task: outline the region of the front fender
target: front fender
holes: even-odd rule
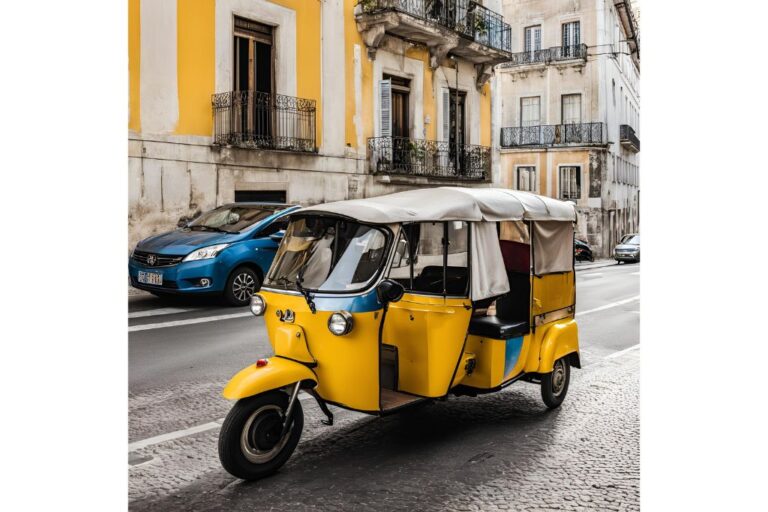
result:
[[[574,353],[578,356],[579,349],[578,338],[578,328],[575,319],[564,319],[551,326],[545,335],[544,339],[541,346],[538,373],[547,373],[552,371],[554,362],[564,356]]]
[[[243,369],[232,378],[225,387],[222,393],[225,399],[236,400],[279,388],[302,381],[310,381],[316,384],[317,378],[313,371],[305,365],[286,359],[278,357],[268,358],[267,366],[258,367],[254,364]]]

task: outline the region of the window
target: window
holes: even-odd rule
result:
[[[260,238],[269,236],[276,233],[280,231],[286,230],[288,225],[288,218],[284,217],[271,223],[267,226],[255,233],[254,238]]]
[[[531,166],[518,166],[517,169],[517,190],[534,192],[536,187],[535,186],[535,167]]]
[[[581,170],[580,166],[560,166],[560,193],[559,195],[560,199],[569,199],[578,200],[581,195]]]
[[[524,51],[526,54],[526,61],[531,62],[535,62],[536,58],[536,52],[541,49],[541,26],[538,25],[525,28],[524,33]]]
[[[233,90],[238,92],[236,104],[241,105],[233,114],[232,125],[233,131],[251,134],[256,140],[267,141],[272,139],[274,118],[271,106],[274,89],[274,60],[272,27],[242,18],[234,17],[234,79]]]
[[[285,242],[281,244],[265,281],[265,285],[285,289],[299,290],[296,277],[300,276],[300,284],[304,289],[328,292],[351,292],[365,289],[373,280],[383,266],[387,245],[387,237],[384,231],[378,228],[349,221],[318,217],[309,217],[294,219],[289,225],[285,235]]]
[[[234,23],[234,91],[257,91],[269,93],[273,92],[274,61],[273,48],[273,30],[270,26],[235,16]]]
[[[581,94],[568,94],[566,95],[562,95],[562,124],[577,124],[581,123]]]
[[[409,137],[409,104],[410,80],[395,76],[385,74],[383,79],[380,83],[380,93],[381,97],[380,112],[380,118],[381,136]]]
[[[525,97],[521,98],[521,119],[520,126],[525,127],[540,125],[540,97],[536,96],[537,97]]]
[[[564,23],[562,26],[562,49],[564,57],[574,57],[578,55],[578,47],[580,44],[580,21],[573,21],[575,22]]]
[[[466,296],[468,292],[469,277],[468,270],[468,223],[462,221],[417,223],[403,225],[396,247],[396,251],[388,277],[401,283],[409,291],[422,294],[434,294],[458,296]]]

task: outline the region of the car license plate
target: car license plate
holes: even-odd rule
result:
[[[163,277],[161,273],[138,271],[138,279],[139,283],[154,285],[158,286],[162,286]]]

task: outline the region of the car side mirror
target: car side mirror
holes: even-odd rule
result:
[[[391,279],[384,279],[376,288],[377,295],[381,303],[397,302],[401,299],[405,291],[403,285]]]
[[[282,240],[284,237],[285,233],[284,229],[274,233],[269,236],[271,240],[279,244]]]

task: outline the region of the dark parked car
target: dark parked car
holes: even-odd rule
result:
[[[574,243],[574,253],[576,261],[594,261],[594,258],[592,250],[586,242],[575,238]]]
[[[640,234],[630,234],[624,236],[614,250],[614,258],[618,263],[631,261],[636,263],[640,261]]]

